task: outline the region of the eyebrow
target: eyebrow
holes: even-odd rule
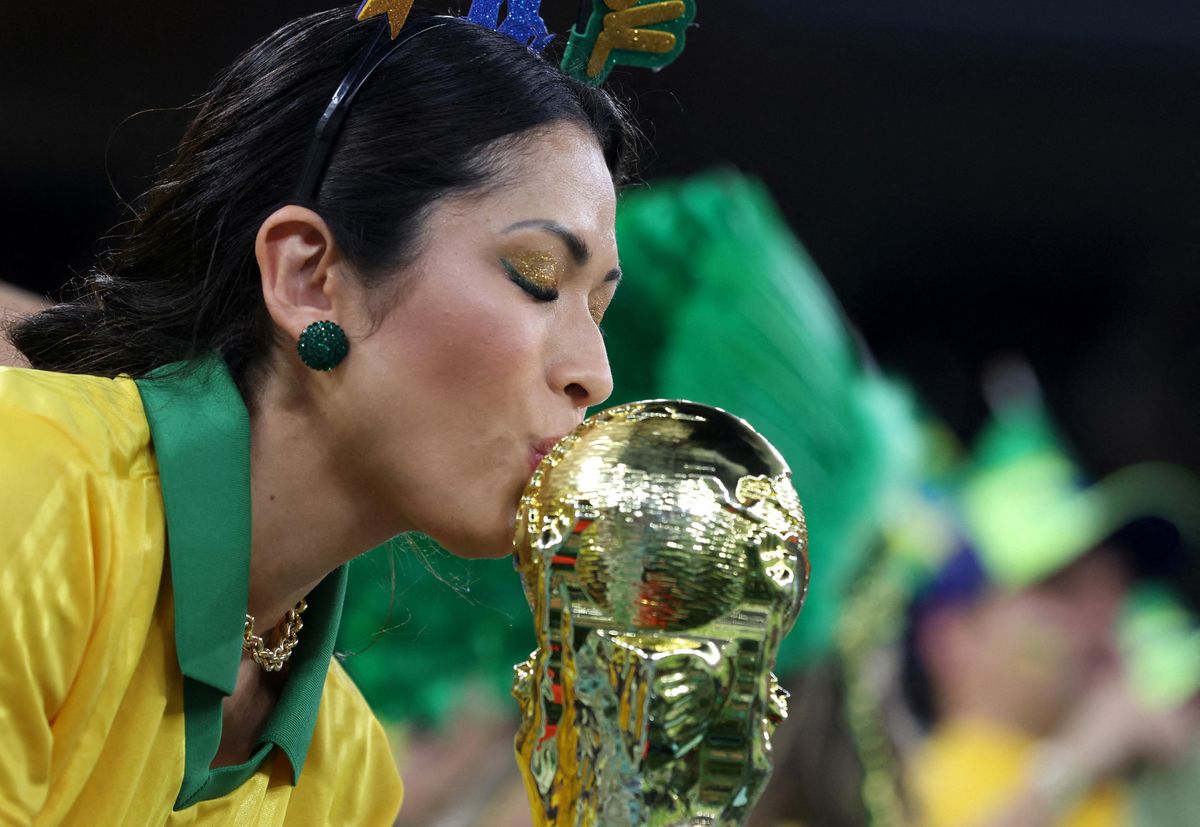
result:
[[[543,229],[559,237],[567,247],[576,265],[581,265],[587,262],[591,256],[591,252],[585,241],[578,235],[557,222],[544,219],[531,219],[518,222],[508,226],[502,232],[506,234],[518,230],[532,228]]]
[[[585,264],[591,257],[590,249],[584,240],[578,235],[559,223],[546,219],[530,219],[518,222],[508,226],[501,232],[505,234],[519,230],[532,228],[545,230],[559,237],[567,247],[576,265]],[[611,269],[605,276],[604,282],[620,282],[623,277],[620,267]]]

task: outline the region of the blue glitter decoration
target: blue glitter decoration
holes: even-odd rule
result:
[[[548,31],[546,24],[540,15],[541,0],[474,0],[465,18],[476,24],[506,35],[536,52],[542,52],[555,36]],[[502,4],[506,5],[505,21],[500,22],[500,8]]]

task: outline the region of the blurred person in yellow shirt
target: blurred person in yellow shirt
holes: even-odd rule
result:
[[[921,827],[1115,827],[1132,824],[1180,827],[1193,823],[1180,809],[1147,820],[1130,782],[1139,768],[1166,768],[1193,753],[1200,737],[1200,706],[1197,702],[1200,642],[1193,617],[1167,588],[1186,574],[1181,540],[1196,537],[1197,488],[1191,476],[1166,466],[1133,466],[1086,488],[1037,405],[1019,404],[1005,408],[982,438],[970,480],[961,488],[959,542],[912,604],[906,643],[905,689],[911,706],[930,727],[926,739],[908,759],[909,788]],[[1192,819],[1200,791],[1192,787]]]

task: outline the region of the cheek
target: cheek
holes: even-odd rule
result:
[[[528,443],[541,426],[535,415],[546,387],[544,349],[548,316],[545,307],[510,294],[504,282],[498,288],[485,284],[464,295],[460,290],[410,303],[395,319],[393,347],[403,352],[391,384],[397,393],[395,410],[404,412],[385,425],[396,437],[399,454],[392,458],[407,483],[398,492],[411,521],[461,555],[508,553],[516,501],[527,477]]]
[[[403,338],[406,367],[424,393],[453,404],[456,398],[475,400],[482,397],[529,392],[525,385],[541,364],[539,306],[531,302],[490,262],[473,260],[469,251],[462,250],[453,258],[432,265],[417,277],[422,279],[402,307],[397,332]],[[502,401],[492,397],[492,407]]]
[[[1078,669],[1078,640],[1074,631],[1057,606],[1031,601],[1013,605],[997,631],[1000,639],[999,648],[1005,652],[1011,668],[1027,676],[1048,679],[1062,675],[1063,670]]]
[[[491,406],[501,405],[508,399],[527,395],[531,389],[528,385],[539,371],[541,356],[536,325],[522,322],[521,316],[492,305],[474,303],[469,306],[455,308],[428,318],[429,324],[422,325],[414,340],[413,366],[420,374],[421,386],[435,398],[451,402],[455,399],[474,400],[482,398]]]

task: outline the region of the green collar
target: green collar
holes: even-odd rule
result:
[[[185,721],[185,776],[175,809],[227,794],[253,775],[275,745],[291,763],[294,784],[299,777],[312,735],[341,616],[347,577],[346,566],[336,570],[311,593],[301,640],[289,664],[289,673],[278,703],[260,737],[260,747],[246,764],[210,770],[220,740],[223,698],[234,692],[242,648],[251,548],[250,437],[248,412],[224,362],[213,354],[197,360],[166,365],[137,380],[157,457],[167,525],[168,554],[174,600],[176,649],[184,683]]]

